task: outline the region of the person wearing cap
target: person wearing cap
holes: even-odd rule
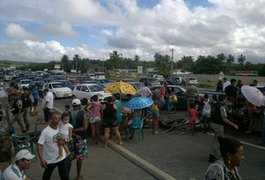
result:
[[[62,149],[62,156],[59,156],[59,146],[57,145],[64,145],[65,143],[63,139],[57,138],[60,136],[59,131],[59,117],[57,112],[51,112],[49,124],[46,128],[42,130],[41,134],[38,141],[37,148],[38,154],[40,161],[41,166],[45,169],[42,178],[44,180],[48,180],[50,179],[54,169],[58,166],[59,175],[62,180],[69,180],[69,175],[67,169],[68,158],[66,157],[66,153],[64,149]]]
[[[24,149],[18,152],[15,157],[15,162],[13,163],[8,167],[4,170],[3,174],[3,178],[6,180],[23,180],[28,179],[25,174],[24,170],[29,169],[31,164],[31,160],[36,157],[34,156],[36,155],[32,155],[28,150]]]
[[[72,104],[73,108],[74,109],[70,111],[70,124],[72,124],[73,128],[72,133],[73,139],[69,144],[69,148],[71,152],[69,156],[68,172],[70,172],[72,160],[76,159],[77,175],[76,180],[81,180],[82,178],[81,173],[83,160],[86,158],[87,150],[87,141],[86,143],[87,135],[86,131],[87,129],[87,120],[86,113],[85,111],[81,109],[81,101],[78,99],[73,99]]]
[[[48,122],[49,120],[49,118],[51,114],[52,108],[53,110],[54,96],[52,92],[51,92],[46,88],[44,91],[45,97],[44,95],[43,102],[43,107],[45,122]]]

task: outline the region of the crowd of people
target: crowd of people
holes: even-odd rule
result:
[[[138,110],[134,111],[127,108],[123,108],[118,94],[107,99],[107,102],[99,102],[97,95],[93,96],[89,101],[86,99],[80,100],[75,98],[72,102],[72,110],[69,105],[65,105],[65,109],[60,118],[57,112],[53,112],[53,94],[47,89],[45,89],[42,105],[45,121],[49,123],[47,127],[43,129],[37,143],[37,148],[41,166],[45,169],[43,174],[42,179],[50,179],[54,169],[58,166],[60,179],[69,179],[69,173],[71,169],[71,163],[75,158],[77,168],[76,179],[82,179],[82,167],[83,161],[87,156],[87,143],[98,145],[101,129],[104,129],[104,146],[108,148],[109,139],[113,132],[115,134],[118,144],[122,145],[124,140],[127,140],[129,130],[131,125],[143,118],[146,114],[147,109]],[[214,133],[212,148],[211,152],[209,156],[209,161],[214,164],[209,167],[205,175],[205,179],[218,179],[220,168],[221,170],[221,175],[227,179],[241,179],[236,167],[240,165],[244,157],[242,144],[236,140],[224,136],[224,126],[229,125],[237,131],[239,127],[229,119],[226,108],[227,102],[234,105],[238,104],[241,96],[240,89],[243,83],[239,82],[237,87],[233,78],[229,84],[225,79],[218,83],[220,87],[222,82],[222,90],[226,93],[218,96],[209,97],[206,93],[203,99],[199,101],[199,94],[197,88],[192,85],[187,85],[187,90],[186,94],[189,120],[192,135],[194,135],[196,130],[195,124],[199,121],[204,132]],[[39,100],[39,96],[35,88],[30,91],[26,88],[21,89],[15,88],[9,91],[9,101],[13,108],[12,111],[14,118],[19,124],[24,134],[29,128],[27,113],[33,116],[38,114],[37,107]],[[169,92],[167,88],[167,84],[163,83],[158,93],[152,93],[147,86],[142,87],[138,92],[140,96],[151,98],[154,102],[149,109],[152,113],[152,134],[158,134],[160,114],[161,108],[169,102],[177,103],[177,95],[173,92]],[[29,156],[16,159],[15,166],[20,167],[19,163],[27,162],[34,157],[30,153]],[[88,140],[88,127],[91,127],[91,134],[92,138]],[[125,139],[122,138],[121,131],[125,133]],[[133,139],[133,132],[129,135]],[[250,127],[247,131],[252,131]]]
[[[38,112],[37,107],[40,99],[37,87],[32,87],[34,88],[30,89],[27,87],[23,87],[23,88],[16,86],[11,86],[7,89],[8,97],[8,102],[10,106],[10,110],[13,115],[13,122],[18,122],[19,125],[23,134],[30,130],[30,126],[28,118],[29,114],[33,116],[38,115]],[[11,128],[14,126],[10,125],[12,126]]]

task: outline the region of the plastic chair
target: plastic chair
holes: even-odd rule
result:
[[[27,149],[29,148],[31,149],[31,153],[35,155],[37,155],[37,152],[36,145],[33,141],[29,135],[19,135],[13,134],[11,135],[14,147],[16,152],[17,152],[23,149]]]
[[[132,119],[132,123],[133,124],[129,125],[129,129],[131,134],[132,139],[133,138],[135,133],[139,134],[138,135],[139,140],[143,140],[144,139],[143,132],[143,119],[140,117],[135,117]]]

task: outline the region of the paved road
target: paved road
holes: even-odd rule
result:
[[[121,147],[127,150],[131,153],[143,159],[160,170],[177,179],[185,180],[194,179],[202,179],[204,173],[209,164],[207,161],[208,160],[209,148],[211,144],[212,136],[198,132],[194,137],[188,134],[180,134],[175,130],[165,134],[152,135],[150,129],[144,129],[144,140],[140,141],[136,139],[127,142]],[[141,161],[135,165],[135,161],[127,160],[128,156],[123,157],[117,152],[115,146],[113,149],[109,148],[105,149],[102,145],[92,145],[89,147],[90,153],[89,159],[85,161],[83,174],[85,178],[83,179],[155,179],[154,177],[147,173],[145,168],[142,167]],[[240,139],[240,138],[257,146],[244,145],[246,158],[245,161],[239,170],[244,179],[255,180],[261,180],[265,179],[264,166],[265,168],[265,147],[260,145],[261,138],[256,135],[246,135],[240,132],[231,131],[228,128],[227,133]],[[29,176],[39,180],[42,172],[38,162],[32,164],[32,171],[27,172]],[[71,104],[71,99],[60,99],[55,101],[55,106],[62,110],[65,104]],[[180,118],[186,115],[184,112],[177,112],[177,113],[166,118]],[[58,173],[56,172],[53,179],[58,179]],[[72,171],[71,178],[74,178],[75,171]],[[163,178],[155,178],[159,180]],[[32,120],[33,123],[36,120]],[[161,129],[162,132],[165,129]]]

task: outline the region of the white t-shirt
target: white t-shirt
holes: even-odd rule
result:
[[[210,114],[211,110],[210,100],[208,99],[206,100],[204,100],[204,104],[203,108],[202,112],[203,110],[203,113]]]
[[[59,150],[58,146],[57,141],[59,134],[59,128],[58,126],[56,130],[51,128],[52,127],[48,126],[41,132],[40,138],[39,136],[38,144],[44,145],[43,146],[43,156],[44,160],[49,164],[54,163],[56,163],[61,161],[67,156],[63,148],[63,152],[61,158],[57,158],[61,156],[59,156]]]
[[[230,81],[227,81],[223,83],[223,91],[225,91],[225,88],[231,84]]]
[[[46,105],[47,108],[52,109],[53,107],[54,97],[53,93],[48,91],[45,96],[44,99],[44,103],[48,102]]]
[[[141,96],[147,97],[151,96],[152,93],[151,92],[149,88],[145,86],[143,87],[141,87],[138,92]]]
[[[14,163],[12,164],[4,170],[3,175],[4,179],[9,180],[22,180],[26,179],[26,175],[25,177],[24,171],[20,171],[20,170],[16,164],[17,163]]]
[[[67,141],[69,140],[69,129],[73,129],[73,126],[69,123],[66,124],[61,121],[59,123],[59,132],[61,136],[62,134],[62,137],[60,137]]]

